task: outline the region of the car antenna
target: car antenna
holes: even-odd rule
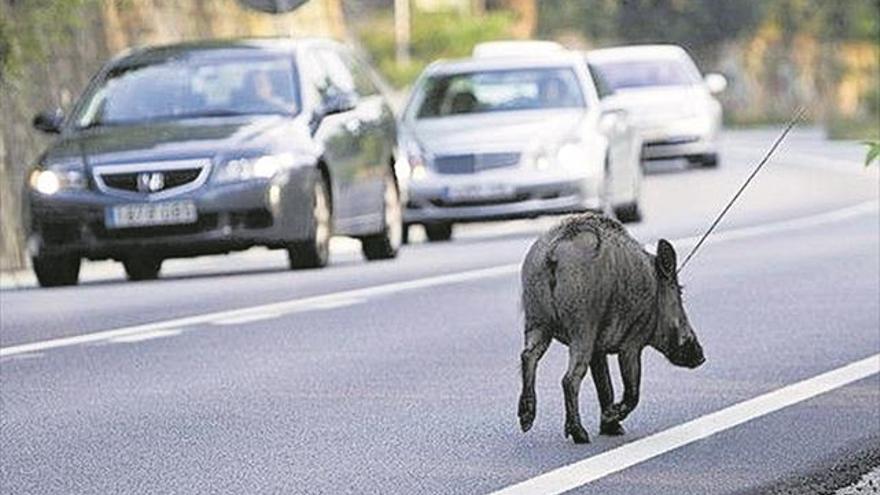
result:
[[[806,111],[806,107],[802,106],[796,113],[755,168],[732,198],[727,204],[688,254],[678,269],[677,273],[681,272],[706,239],[713,231],[717,225],[761,169],[765,165],[775,152],[781,143],[791,130],[798,122]]]

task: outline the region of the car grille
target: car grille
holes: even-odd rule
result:
[[[209,164],[208,160],[179,160],[134,164],[97,166],[94,175],[98,188],[109,193],[116,193],[124,195],[142,195],[146,194],[166,196],[184,192],[197,188],[206,180]]]
[[[699,136],[679,136],[656,140],[651,140],[644,143],[644,146],[648,147],[657,146],[664,146],[686,144],[699,141],[700,140]]]
[[[171,189],[195,181],[201,172],[201,168],[193,168],[191,169],[173,170],[163,171],[163,183],[162,187],[152,192],[156,192]],[[138,186],[138,175],[141,173],[130,172],[128,173],[111,174],[103,175],[102,177],[106,185],[111,188],[135,192],[139,191]]]
[[[436,172],[440,174],[472,174],[493,169],[509,167],[517,165],[520,160],[520,153],[504,152],[506,153],[492,153],[449,155],[440,155],[434,158],[433,163],[433,167]]]

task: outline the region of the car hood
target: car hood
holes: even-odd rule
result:
[[[432,154],[447,154],[489,151],[526,151],[535,147],[557,142],[574,133],[585,118],[586,114],[583,110],[555,110],[551,111],[499,112],[419,120],[408,130],[425,152]]]
[[[603,100],[603,107],[627,110],[633,122],[653,121],[688,117],[700,114],[706,108],[707,92],[703,87],[696,85],[690,86],[654,87],[624,89],[620,90]]]
[[[98,127],[62,135],[47,151],[41,161],[46,165],[79,161],[87,167],[113,163],[143,162],[179,159],[208,158],[212,159],[228,155],[252,152],[296,151],[309,152],[310,139],[307,127],[295,119],[281,116],[196,119],[146,124]]]

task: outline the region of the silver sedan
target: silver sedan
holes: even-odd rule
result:
[[[603,108],[583,56],[559,49],[535,56],[495,55],[432,64],[418,80],[401,119],[400,155],[408,169],[409,199],[405,213],[405,224],[423,224],[430,241],[450,239],[453,223],[517,218],[592,210],[615,211],[623,221],[638,221],[641,172],[639,164],[640,139],[623,111]]]

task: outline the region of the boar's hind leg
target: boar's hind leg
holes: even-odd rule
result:
[[[600,407],[603,417],[600,423],[600,434],[607,435],[620,435],[624,434],[624,430],[619,421],[615,420],[605,420],[604,416],[613,403],[614,397],[613,386],[608,367],[607,356],[600,352],[595,352],[590,363],[590,371],[596,389]]]
[[[618,356],[622,379],[624,386],[624,394],[622,402],[612,405],[607,412],[603,412],[603,421],[609,421],[614,420],[621,421],[627,417],[635,408],[639,402],[640,396],[641,360],[641,350],[627,350],[622,352]]]
[[[589,339],[575,338],[569,344],[569,362],[568,369],[562,381],[562,385],[565,399],[565,437],[571,436],[575,443],[589,443],[589,437],[580,420],[578,395],[582,381],[589,367],[593,344]]]
[[[525,337],[525,347],[521,355],[522,378],[523,384],[522,392],[520,397],[518,414],[521,428],[523,432],[529,431],[535,418],[536,403],[535,384],[535,376],[537,364],[549,346],[552,336],[544,327],[533,325],[527,325]]]

